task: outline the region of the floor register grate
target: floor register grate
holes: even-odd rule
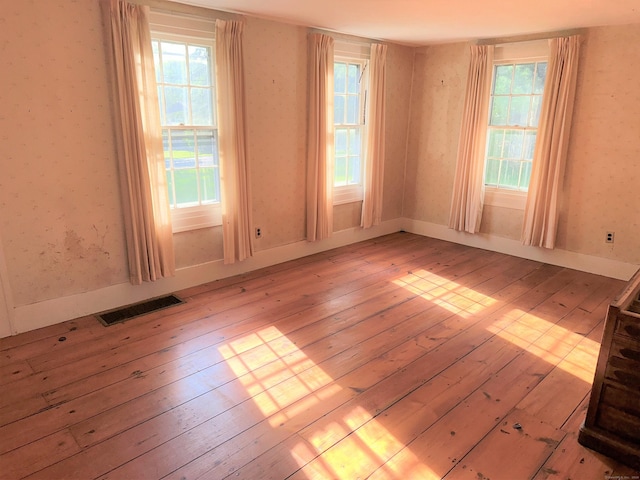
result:
[[[184,301],[175,295],[169,295],[130,305],[125,307],[96,314],[97,319],[105,326],[108,326],[150,313],[184,303]]]

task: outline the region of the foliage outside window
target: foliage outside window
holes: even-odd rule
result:
[[[547,66],[546,61],[537,62],[498,64],[494,66],[493,80],[490,104],[485,169],[485,186],[517,192],[527,192],[532,170],[532,164]]]

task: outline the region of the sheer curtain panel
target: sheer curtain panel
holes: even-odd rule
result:
[[[223,245],[224,255],[224,263],[228,264],[243,260],[253,255],[251,227],[250,187],[246,145],[244,75],[242,39],[243,25],[241,21],[216,20],[216,60],[219,137],[220,177],[222,196]]]
[[[550,51],[533,163],[532,175],[525,209],[522,236],[522,244],[552,249],[555,245],[559,208],[570,130],[576,86],[580,39],[578,35],[567,37],[550,39]]]
[[[362,209],[361,226],[367,228],[381,223],[382,213],[383,186],[385,146],[385,83],[387,46],[380,44],[371,44],[370,70],[369,103],[368,109],[367,138],[364,183],[364,196]]]
[[[484,190],[484,161],[489,98],[491,89],[494,47],[490,45],[470,45],[470,64],[468,74],[463,115],[463,122],[460,134],[454,185],[449,222],[449,228],[470,233],[475,233],[479,231],[482,214]]]
[[[175,265],[170,210],[168,199],[159,109],[153,56],[148,21],[148,7],[130,4],[122,0],[104,0],[103,5],[106,9],[110,60],[112,66],[116,116],[117,148],[125,224],[130,280],[132,284],[139,284],[143,281],[152,281],[175,274]]]
[[[307,241],[314,241],[330,237],[333,229],[333,151],[334,145],[333,136],[333,98],[334,92],[333,69],[333,52],[334,40],[329,36],[322,34],[310,34],[308,38],[309,56],[309,64],[308,81],[309,85],[308,100],[308,134],[307,157]]]

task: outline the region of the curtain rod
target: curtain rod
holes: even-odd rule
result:
[[[581,28],[577,29],[572,29],[550,32],[539,33],[506,37],[491,38],[479,39],[475,41],[475,45],[497,45],[501,44],[525,42],[530,41],[543,40],[555,38],[571,36],[583,33],[586,29]]]
[[[383,43],[382,40],[356,36],[318,28],[309,28],[309,33],[318,33],[328,35],[336,39],[344,42],[365,45],[376,44]]]
[[[131,3],[141,5],[147,6],[156,11],[165,13],[185,15],[215,19],[230,20],[234,20],[242,18],[241,15],[229,12],[222,11],[178,2],[163,0],[129,0]]]

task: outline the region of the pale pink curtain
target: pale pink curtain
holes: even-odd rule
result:
[[[307,241],[314,241],[330,237],[333,229],[333,125],[334,121],[333,106],[334,87],[333,74],[333,48],[334,42],[332,38],[323,34],[310,34],[308,39],[309,83],[308,106],[307,185]]]
[[[367,141],[365,157],[364,195],[361,219],[361,227],[368,228],[381,223],[382,213],[383,185],[385,149],[385,83],[387,46],[380,44],[372,44],[369,66],[369,99],[367,125]]]
[[[253,255],[251,228],[250,186],[245,133],[245,103],[242,37],[243,25],[242,21],[232,21],[216,20],[216,59],[219,145],[222,207],[224,263],[233,263],[237,260],[241,261]]]
[[[579,52],[579,35],[569,37],[550,39],[550,51],[533,162],[532,175],[525,209],[522,236],[522,244],[554,249],[558,219],[560,195],[562,188],[575,94]]]
[[[449,221],[449,228],[472,233],[479,231],[482,214],[484,190],[484,163],[487,129],[489,101],[491,86],[493,63],[493,46],[487,46],[471,45],[470,64],[468,74],[463,115],[463,121],[459,139],[459,143],[453,193]]]
[[[129,4],[122,0],[111,0],[103,5],[108,8],[108,24],[109,54],[112,65],[118,141],[117,149],[120,172],[130,277],[131,284],[139,284],[143,281],[152,281],[175,274],[175,265],[170,210],[168,199],[160,117],[151,40],[148,24],[148,7]]]

